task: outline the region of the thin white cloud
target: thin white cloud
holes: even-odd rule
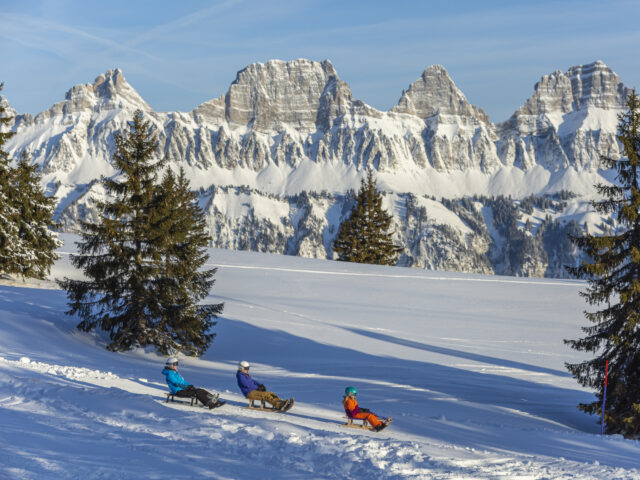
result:
[[[585,21],[593,20],[594,15],[599,15],[603,18],[617,18],[617,9],[612,9],[610,5],[590,2],[588,8],[581,1],[579,9],[575,2],[557,2],[552,10],[545,6],[515,4],[500,8],[488,8],[479,12],[466,12],[425,16],[416,15],[412,18],[395,19],[333,27],[322,25],[302,29],[272,38],[269,31],[269,43],[285,45],[305,39],[323,38],[327,42],[342,43],[346,38],[355,38],[368,34],[373,38],[393,38],[397,41],[389,42],[390,47],[397,48],[398,38],[429,38],[437,35],[455,41],[467,39],[484,40],[491,38],[504,44],[507,29],[515,30],[510,39],[533,35],[569,36],[569,31],[574,31]],[[238,46],[255,44],[256,37],[242,41]],[[561,25],[562,29],[549,31],[549,25]],[[541,31],[537,32],[538,26],[543,26]],[[477,38],[480,32],[483,38]]]
[[[131,45],[137,45],[157,38],[166,36],[167,33],[186,28],[196,23],[201,21],[210,16],[228,9],[242,2],[242,0],[228,0],[186,15],[166,24],[159,25],[135,37],[128,43]]]
[[[56,54],[56,47],[64,41],[49,34],[57,34],[62,33],[89,41],[97,45],[140,55],[153,60],[158,60],[155,56],[141,50],[133,48],[125,44],[87,32],[83,30],[60,23],[42,19],[15,14],[5,14],[0,19],[0,36],[10,41],[15,41],[27,46]]]

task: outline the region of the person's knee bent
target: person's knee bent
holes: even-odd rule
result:
[[[371,413],[366,417],[366,419],[370,424],[371,426],[376,427],[380,422],[378,418],[375,414]]]
[[[256,390],[251,390],[246,396],[247,399],[252,400],[262,400],[262,396],[260,391]]]

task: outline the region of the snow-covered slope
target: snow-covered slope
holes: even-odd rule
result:
[[[125,128],[135,109],[142,109],[158,138],[158,151],[173,168],[185,167],[193,188],[200,191],[216,246],[240,248],[332,259],[331,244],[346,213],[344,196],[350,188],[357,188],[366,168],[375,168],[380,188],[393,196],[413,195],[420,199],[453,199],[471,195],[523,197],[569,191],[578,195],[581,210],[594,194],[593,183],[611,180],[610,172],[600,170],[600,155],[618,156],[620,152],[615,135],[618,114],[622,111],[628,90],[612,70],[600,61],[547,75],[536,84],[533,96],[505,123],[493,124],[479,107],[470,104],[442,66],[431,66],[401,94],[398,105],[383,113],[354,98],[348,84],[341,80],[331,63],[300,59],[251,64],[239,72],[226,94],[206,102],[189,112],[155,113],[116,68],[100,75],[93,83],[71,87],[64,100],[36,116],[16,115],[12,127],[17,133],[6,145],[14,159],[25,149],[40,166],[46,191],[58,200],[56,215],[67,231],[77,231],[79,221],[95,218],[95,198],[103,195],[98,178],[115,174],[110,161],[113,150],[113,134]],[[489,235],[471,235],[456,226],[465,220],[460,217],[451,223],[423,222],[418,232],[404,215],[403,202],[389,202],[396,221],[396,239],[404,249],[403,265],[522,275],[562,275],[561,264],[550,265],[544,255],[535,256],[536,267],[501,269],[506,261],[487,254]],[[298,194],[321,194],[325,200],[311,203],[314,219],[298,228],[297,220],[309,218],[309,209],[297,208]],[[442,250],[419,247],[423,237],[443,243],[454,241],[455,247]],[[576,220],[596,230],[603,219],[584,216]],[[432,205],[435,212],[446,208]]]
[[[592,399],[566,372],[562,363],[580,359],[561,342],[580,335],[583,304],[577,292],[586,286],[580,282],[450,274],[396,268],[357,265],[246,252],[212,250],[212,263],[220,267],[211,300],[225,302],[225,312],[216,328],[218,335],[209,351],[202,359],[181,359],[181,372],[192,383],[220,392],[230,403],[215,411],[163,403],[162,357],[143,350],[120,355],[105,351],[103,336],[75,332],[74,320],[65,316],[65,294],[59,290],[0,285],[0,477],[10,479],[163,478],[311,478],[366,479],[374,478],[475,479],[517,478],[540,479],[639,479],[640,444],[617,437],[600,437],[597,419],[578,412],[576,403]],[[253,374],[282,396],[296,396],[296,406],[285,416],[245,410],[234,379],[235,363],[243,358],[254,363]],[[393,425],[379,434],[343,428],[340,398],[347,384],[358,387],[360,404],[395,419]],[[53,276],[75,275],[66,256],[54,267]],[[73,248],[68,237],[63,252]]]

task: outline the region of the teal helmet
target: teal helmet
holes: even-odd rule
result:
[[[357,391],[355,387],[347,387],[345,390],[345,395],[349,396],[350,395],[356,396],[357,395]]]

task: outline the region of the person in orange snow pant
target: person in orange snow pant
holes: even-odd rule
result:
[[[379,431],[386,427],[386,423],[380,420],[376,415],[365,408],[360,408],[356,399],[357,390],[353,387],[347,387],[343,401],[343,405],[346,413],[349,418],[358,419],[365,419],[371,426],[374,430]]]

